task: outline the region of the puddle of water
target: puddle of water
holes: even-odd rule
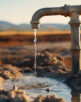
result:
[[[67,102],[74,102],[76,101],[71,101],[71,97],[72,97],[71,93],[71,89],[66,85],[60,81],[58,81],[55,79],[53,79],[45,77],[38,77],[31,75],[23,75],[23,76],[20,80],[16,81],[8,80],[3,83],[4,84],[3,87],[7,89],[12,89],[14,85],[17,85],[19,89],[20,89],[24,90],[27,94],[27,95],[32,97],[36,97],[41,94],[46,95],[56,94],[57,95],[60,97],[63,97],[66,101]],[[48,93],[46,90],[48,87],[50,90]]]
[[[34,98],[41,94],[45,95],[43,96],[48,95],[50,95],[55,94],[60,97],[64,98],[66,101],[67,102],[81,102],[81,97],[80,93],[75,91],[75,90],[70,89],[66,84],[62,83],[62,81],[59,81],[55,79],[46,77],[37,77],[32,74],[33,75],[22,75],[24,76],[20,78],[22,79],[16,81],[8,80],[3,83],[3,88],[9,89],[8,90],[13,88],[14,85],[17,85],[18,87],[18,89],[20,89],[26,92],[26,94],[32,98]],[[50,90],[48,93],[46,90],[48,87]]]

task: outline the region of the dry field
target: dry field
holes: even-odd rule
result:
[[[37,35],[47,35],[52,34],[50,35],[61,34],[70,34],[70,31],[66,30],[62,31],[64,30],[60,30],[48,31],[39,31],[38,29]],[[20,32],[14,31],[2,31],[1,33],[0,31],[0,35],[3,35],[1,36],[6,35],[23,35],[21,34],[26,35],[33,35],[33,31],[25,31],[27,32],[23,31],[25,32],[21,31]]]
[[[33,31],[29,31],[25,32],[21,31],[23,32],[9,31],[2,31],[4,32],[0,32],[0,46],[8,46],[23,45],[32,44],[33,43],[34,33]],[[63,31],[57,30],[59,31],[38,31],[37,34],[37,39],[38,43],[41,42],[59,42],[70,41],[70,31]]]

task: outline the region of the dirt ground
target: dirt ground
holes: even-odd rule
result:
[[[49,43],[42,42],[44,43],[38,43],[37,46],[37,74],[40,75],[41,75],[42,72],[42,76],[46,75],[47,77],[47,75],[51,77],[54,77],[54,74],[56,77],[56,73],[58,75],[69,73],[67,72],[71,71],[71,61],[70,52],[69,48],[66,47],[66,45],[70,46],[69,42],[66,42],[64,45],[64,42],[58,43],[53,43],[47,42]],[[18,46],[14,46],[0,47],[0,66],[1,64],[0,72],[1,72],[0,76],[5,79],[11,78],[12,79],[18,77],[15,75],[20,75],[20,73],[25,72],[25,73],[28,72],[34,72],[34,45],[30,44],[30,45],[19,46],[18,44]]]
[[[33,36],[31,35],[1,35],[0,38],[0,101],[3,102],[9,102],[7,101],[14,102],[29,102],[28,96],[22,91],[17,89],[16,85],[12,90],[6,90],[2,89],[1,82],[2,82],[9,79],[13,80],[17,80],[18,78],[22,76],[23,73],[34,73],[35,69],[34,68],[34,51]],[[48,35],[45,35],[37,36],[38,40],[37,45],[37,75],[40,76],[47,76],[57,78],[66,78],[68,77],[70,72],[71,72],[71,64],[70,47],[70,42],[66,42],[69,41],[70,41],[70,35],[67,35],[67,38],[63,33],[60,37],[59,33],[58,35],[51,35],[51,37],[48,33]],[[39,96],[33,101],[38,102],[41,100],[41,102],[47,101],[50,100],[57,102],[65,102],[65,100],[61,98],[59,98],[55,95],[51,95],[53,96],[49,96],[43,97],[44,96]]]
[[[81,85],[79,81],[80,79],[80,76],[77,76],[76,80],[73,79],[76,79],[72,76],[71,67],[72,69],[71,59],[71,55],[70,48],[71,44],[70,39],[70,34],[57,34],[53,35],[42,35],[37,36],[37,41],[38,39],[37,46],[37,75],[40,76],[47,76],[57,78],[61,78],[68,79],[67,83],[71,82],[80,87]],[[1,34],[0,39],[0,77],[1,81],[3,81],[7,79],[11,79],[14,80],[23,75],[21,74],[23,73],[34,73],[34,49],[33,36],[31,35],[4,35],[2,36]],[[77,79],[78,81],[76,81]]]

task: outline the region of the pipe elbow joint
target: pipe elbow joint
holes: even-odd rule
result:
[[[40,21],[39,23],[40,18],[44,16],[55,15],[62,15],[67,16],[67,12],[66,12],[68,8],[68,6],[66,5],[62,7],[58,7],[52,8],[54,7],[48,8],[44,8],[40,9],[34,13],[34,14],[31,21],[31,25],[33,29],[38,29],[39,27]]]
[[[38,29],[40,25],[40,21],[39,23],[41,12],[43,10],[39,9],[40,10],[36,11],[32,17],[32,19],[30,23],[31,23],[32,29]]]

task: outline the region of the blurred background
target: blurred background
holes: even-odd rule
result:
[[[34,1],[30,0],[11,0],[3,1],[5,0],[0,0],[0,31],[25,31],[32,30],[30,25],[30,21],[34,12],[39,9],[45,7],[58,7],[66,5],[64,4],[71,5],[79,5],[81,4],[81,0],[77,0],[75,3],[74,0],[62,0],[58,1],[54,0],[44,0],[46,1],[38,0],[32,0]],[[40,30],[51,30],[49,29],[54,30],[58,29],[61,30],[66,30],[70,29],[69,24],[68,26],[69,19],[70,21],[69,17],[57,16],[45,16],[47,17],[43,17],[40,21],[41,21],[41,25]]]

